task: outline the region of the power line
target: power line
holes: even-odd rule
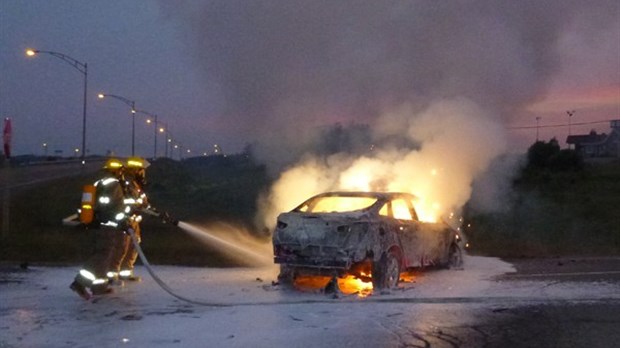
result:
[[[567,127],[570,125],[566,124],[553,124],[551,125],[529,126],[527,126],[507,127],[507,129],[515,130],[524,129],[546,128],[552,128]],[[614,120],[615,119],[610,119],[606,120],[596,121],[585,122],[575,123],[571,123],[571,126],[580,125],[586,125],[595,124],[608,123]]]

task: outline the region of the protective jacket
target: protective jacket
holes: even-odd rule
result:
[[[97,181],[94,185],[96,189],[96,200],[94,208],[94,219],[93,224],[106,226],[117,227],[125,221],[126,219],[125,211],[127,206],[124,201],[125,197],[123,186],[121,181],[114,177],[108,177]]]
[[[112,260],[108,277],[112,279],[118,276],[121,279],[138,279],[133,274],[134,265],[138,257],[138,253],[129,235],[125,235],[124,240],[119,240],[115,247],[115,255]],[[137,242],[141,243],[141,233],[140,224],[142,217],[140,214],[150,209],[146,195],[139,185],[133,180],[126,182],[125,189],[126,197],[125,202],[131,205],[132,209],[128,222],[128,228],[132,229]]]
[[[124,237],[124,231],[131,226],[135,217],[134,213],[135,199],[129,196],[122,177],[108,176],[95,182],[95,203],[93,209],[94,217],[92,222],[88,226],[95,229],[95,250],[76,278],[77,282],[91,289],[95,286],[107,286],[108,281],[107,274],[109,267],[115,256],[115,247]]]

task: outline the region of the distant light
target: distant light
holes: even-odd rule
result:
[[[132,108],[131,113],[134,114],[136,113],[136,110]]]
[[[103,93],[99,93],[98,96],[99,99],[103,99],[105,96]]]
[[[79,148],[76,148],[75,147],[74,152],[78,153],[80,151]]]
[[[159,129],[160,133],[163,133],[164,132],[164,128],[163,127]]]
[[[127,338],[122,338],[121,342],[122,341],[123,343],[127,343],[131,340]]]
[[[29,56],[35,56],[37,52],[35,50],[31,49],[27,49],[26,51],[26,55]]]
[[[152,122],[149,118],[148,120],[147,118],[146,123],[150,124]]]

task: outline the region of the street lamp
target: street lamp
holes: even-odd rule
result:
[[[172,148],[172,142],[173,140],[171,131],[171,127],[167,124],[162,122],[163,127],[161,129],[160,127],[160,132],[166,133],[165,134],[165,156],[166,158],[170,156],[171,159],[173,157]],[[170,151],[168,150],[170,147]]]
[[[132,127],[132,133],[131,152],[131,156],[135,156],[135,116],[136,112],[135,105],[135,101],[126,98],[121,96],[110,94],[99,93],[98,96],[99,99],[103,99],[107,97],[117,99],[123,102],[127,105],[131,107]]]
[[[48,54],[56,57],[66,62],[72,66],[81,73],[83,74],[84,78],[83,112],[82,123],[82,146],[81,161],[83,165],[85,163],[86,145],[85,146],[86,130],[87,99],[87,82],[88,70],[86,61],[83,63],[67,55],[60,53],[51,51],[47,51],[31,49],[26,49],[26,56],[33,57],[40,53]]]
[[[163,127],[159,127],[158,116],[142,110],[136,110],[136,112],[144,114],[152,118],[153,120],[149,119],[145,122],[149,123],[147,124],[154,123],[154,152],[153,159],[154,161],[157,157],[157,135],[158,131],[163,133],[164,132],[164,128]]]
[[[165,151],[165,156],[168,157],[168,150],[169,146],[172,146],[172,138],[169,137],[169,135],[167,135],[167,139]],[[172,159],[172,150],[170,150],[170,156]],[[169,133],[168,131],[167,133]]]

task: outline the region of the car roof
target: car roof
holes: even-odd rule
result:
[[[400,198],[409,199],[413,201],[418,199],[415,195],[409,193],[399,192],[384,192],[374,191],[370,192],[366,191],[333,191],[331,192],[326,192],[313,196],[302,203],[292,210],[292,212],[297,211],[302,207],[312,201],[318,199],[325,197],[362,197],[375,198],[376,202],[363,210],[368,210],[377,212],[380,207],[385,203],[394,199]]]
[[[328,192],[324,192],[314,196],[314,197],[325,196],[350,196],[371,197],[392,197],[403,196],[416,197],[413,194],[405,192],[395,192],[373,191],[332,191]]]
[[[312,197],[309,200],[316,198],[325,197],[371,197],[376,198],[380,200],[388,200],[401,197],[404,197],[416,200],[418,198],[414,195],[409,193],[401,192],[395,192],[365,191],[333,191],[319,194]]]

